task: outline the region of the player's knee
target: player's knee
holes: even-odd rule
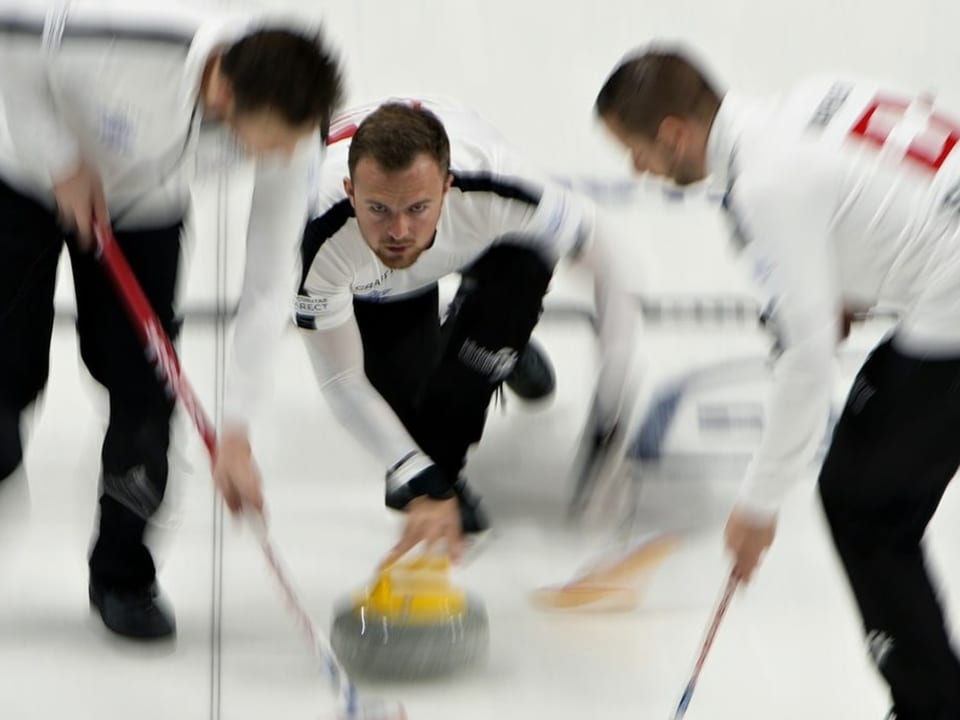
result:
[[[102,450],[103,477],[103,491],[141,516],[148,517],[158,508],[165,492],[168,473],[168,460],[170,411],[166,405],[156,406],[112,403],[110,419]]]
[[[473,375],[484,379],[486,384],[495,385],[504,381],[513,371],[518,361],[519,353],[518,348],[510,346],[489,347],[471,337],[466,337],[459,347],[457,354],[457,361]]]
[[[507,289],[515,302],[526,300],[528,297],[539,303],[545,293],[553,273],[553,266],[536,250],[516,244],[504,243],[493,246],[471,267],[467,274],[474,279],[479,287],[500,290]]]
[[[169,445],[170,423],[170,413],[168,409],[161,407],[150,409],[145,406],[112,404],[109,422],[103,446],[103,461],[105,467],[120,468],[143,462],[156,462],[161,458],[165,460]]]
[[[542,302],[552,275],[552,267],[534,250],[514,245],[499,245],[490,249],[466,273],[445,326],[445,332],[463,364],[496,382],[500,382],[511,372],[517,361],[518,352],[526,345],[542,311]]]
[[[12,475],[22,462],[23,454],[22,441],[20,427],[20,413],[10,410],[0,410],[0,482]]]

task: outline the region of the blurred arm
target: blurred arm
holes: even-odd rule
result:
[[[250,417],[266,390],[268,368],[289,318],[290,300],[294,296],[298,245],[306,219],[309,190],[307,180],[311,153],[302,144],[290,162],[258,163],[248,229],[246,262],[227,376],[224,406],[224,426],[246,432]]]
[[[388,468],[412,453],[419,452],[419,448],[388,404],[370,383],[364,372],[362,342],[356,320],[352,317],[346,322],[331,329],[306,331],[303,335],[320,387],[337,418],[358,442],[368,449]]]
[[[642,316],[635,310],[635,304],[627,294],[623,276],[622,263],[618,265],[613,240],[615,235],[608,221],[599,213],[578,259],[592,272],[594,283],[594,296],[598,325],[598,336],[601,358],[595,401],[598,422],[601,431],[610,431],[619,420],[623,411],[630,412],[631,407],[624,407],[636,389],[632,387],[630,374],[637,340],[637,328]]]
[[[807,158],[788,167],[780,166],[775,171],[737,180],[733,207],[749,243],[745,252],[753,258],[755,277],[773,298],[772,310],[784,349],[776,364],[764,431],[758,449],[751,463],[740,494],[739,507],[748,514],[763,519],[774,516],[790,488],[807,470],[825,433],[833,392],[835,352],[841,330],[842,306],[829,234],[839,189],[836,175]]]

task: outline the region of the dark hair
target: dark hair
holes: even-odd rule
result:
[[[389,172],[408,169],[420,154],[425,154],[437,162],[443,175],[448,173],[450,161],[450,142],[444,126],[435,114],[417,105],[392,102],[380,106],[360,123],[351,141],[348,157],[349,170],[352,177],[358,163],[363,157],[371,156],[381,168]]]
[[[242,113],[268,110],[277,113],[290,125],[299,126],[316,121],[326,133],[331,117],[341,103],[343,95],[343,82],[338,60],[326,46],[320,33],[310,36],[279,29],[261,29],[243,38],[228,48],[221,59],[221,70],[231,83],[237,112]]]
[[[597,96],[595,108],[598,117],[614,119],[626,130],[651,140],[655,138],[665,117],[674,116],[686,119],[692,118],[711,123],[720,105],[721,97],[702,70],[686,57],[671,51],[648,51],[641,55],[624,60],[608,78]]]

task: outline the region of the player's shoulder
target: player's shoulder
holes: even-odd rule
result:
[[[493,121],[477,108],[465,105],[454,99],[430,97],[422,101],[423,107],[436,115],[443,125],[451,144],[451,167],[462,172],[512,172],[521,171],[519,167],[525,165],[523,154],[510,142]]]
[[[828,74],[824,73],[805,77],[792,84],[778,96],[775,115],[780,125],[804,134],[811,132],[817,133],[836,127],[845,127],[862,113],[863,109],[881,93],[881,86],[875,81],[865,77],[847,74]]]
[[[348,199],[330,207],[327,212],[314,218],[307,223],[301,242],[300,249],[301,260],[305,268],[309,268],[308,275],[314,283],[319,283],[327,288],[347,287],[363,265],[366,258],[366,247],[359,235],[354,218],[353,210]]]
[[[752,160],[741,167],[731,186],[727,202],[732,210],[742,210],[750,208],[760,208],[770,212],[775,208],[810,208],[814,211],[821,207],[834,207],[845,195],[845,185],[851,169],[844,155],[809,140],[802,140],[794,143],[770,143],[765,146],[758,146]]]
[[[451,167],[455,172],[470,173],[497,172],[504,158],[511,154],[511,149],[506,139],[489,119],[476,109],[461,104],[448,98],[431,98],[423,101],[423,107],[436,115],[443,125],[450,142],[451,150]]]
[[[877,84],[866,79],[835,74],[821,74],[803,78],[751,108],[743,122],[743,134],[738,163],[742,171],[777,186],[784,184],[798,185],[809,179],[837,171],[843,165],[844,157],[841,148],[847,136],[877,93]]]
[[[349,201],[344,184],[344,179],[349,176],[348,159],[349,143],[335,143],[331,144],[327,142],[317,142],[309,151],[308,176],[308,185],[310,194],[309,207],[309,217],[313,222],[329,214],[343,214],[349,205]]]
[[[309,259],[316,258],[318,254],[327,255],[338,245],[342,244],[338,238],[348,234],[351,228],[355,228],[355,212],[344,187],[343,180],[347,173],[345,148],[332,147],[316,153],[310,171],[310,196],[308,208],[308,218],[302,242],[302,250]],[[349,248],[350,243],[344,245]]]

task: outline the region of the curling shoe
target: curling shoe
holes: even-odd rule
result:
[[[91,580],[89,587],[89,596],[91,607],[96,609],[106,627],[118,635],[132,639],[145,640],[157,640],[173,638],[176,632],[176,626],[173,612],[165,602],[160,598],[159,589],[155,582],[145,588],[135,589],[126,589],[112,588]]]
[[[542,401],[550,397],[554,392],[556,383],[554,369],[542,346],[531,338],[523,349],[519,353],[515,367],[505,381],[510,390],[523,400],[530,402]]]

